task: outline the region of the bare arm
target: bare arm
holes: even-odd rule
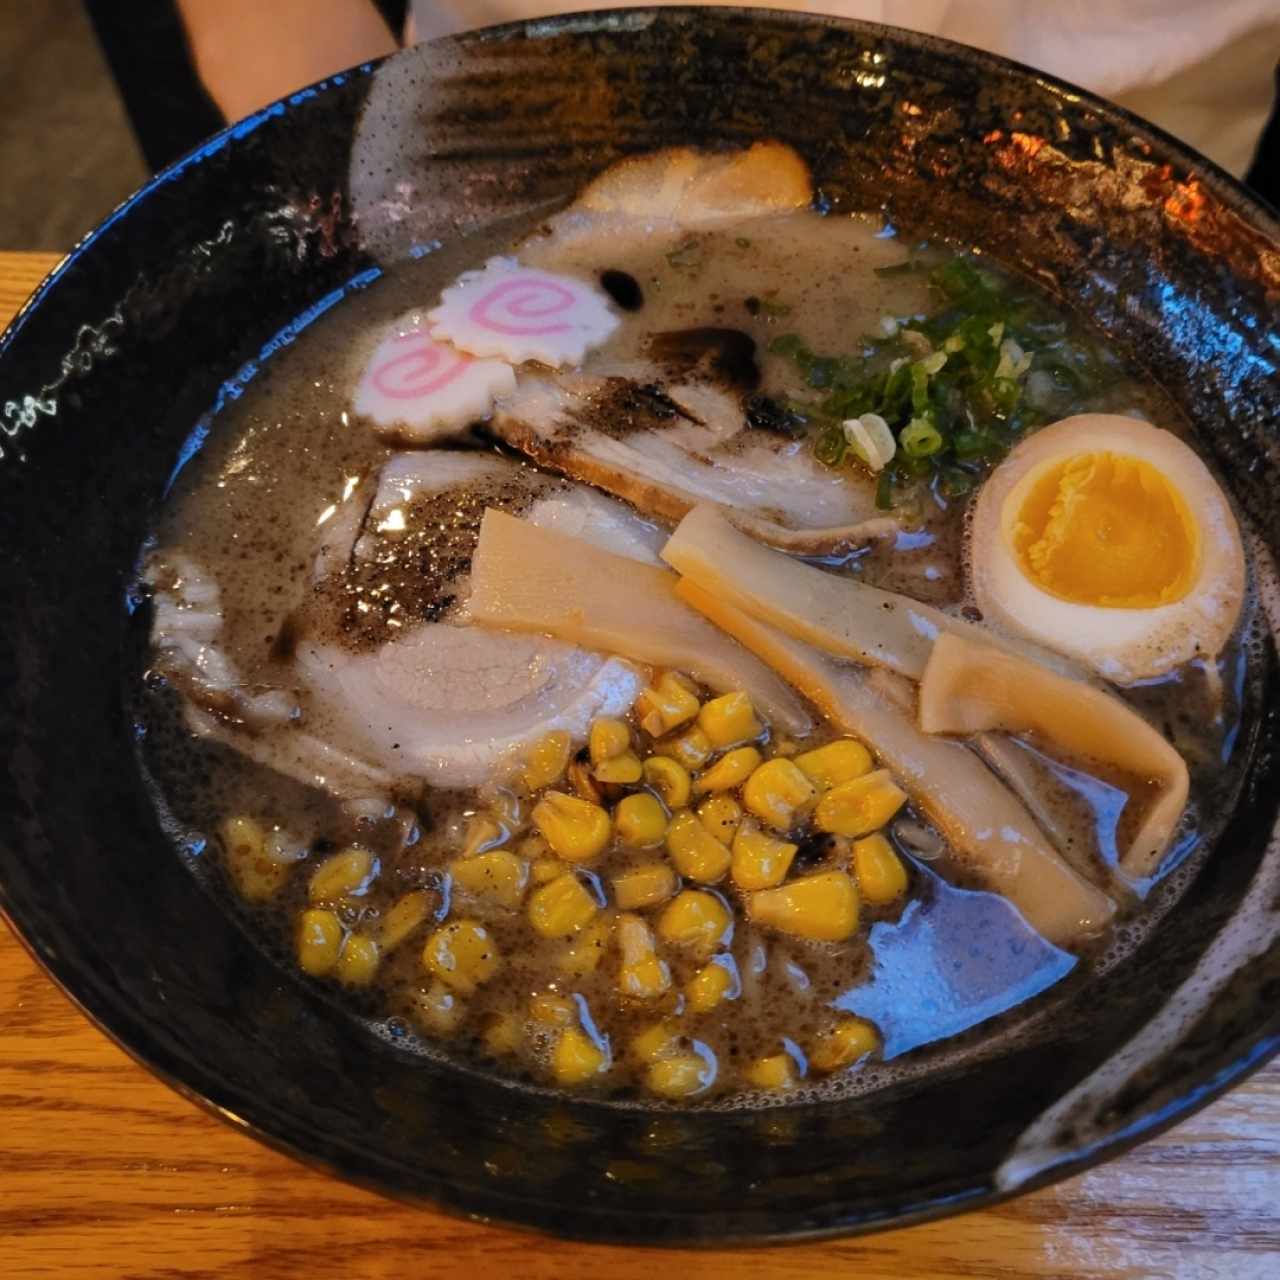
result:
[[[242,117],[293,90],[355,64],[390,53],[399,45],[370,0],[178,0],[178,8],[186,26],[199,76],[228,121]]]

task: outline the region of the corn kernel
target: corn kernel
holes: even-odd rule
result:
[[[523,1038],[522,1020],[512,1012],[498,1013],[489,1023],[483,1034],[482,1041],[486,1052],[495,1057],[509,1056],[515,1054],[520,1048]]]
[[[794,757],[800,748],[793,739],[780,735],[770,738],[770,749],[772,754],[777,757]]]
[[[302,912],[298,921],[296,940],[296,952],[300,968],[309,975],[318,977],[327,975],[335,968],[338,962],[343,935],[342,924],[333,912],[321,909],[309,909]]]
[[[784,881],[798,848],[797,844],[779,839],[761,830],[754,822],[747,820],[741,824],[732,844],[731,877],[739,888],[750,891],[775,887]]]
[[[249,901],[264,901],[275,895],[287,881],[290,868],[288,864],[273,859],[268,855],[265,832],[255,820],[245,815],[228,819],[221,825],[220,832],[225,852],[227,869],[239,895]]]
[[[671,758],[688,770],[692,771],[702,767],[714,752],[710,740],[700,728],[695,727],[682,734],[665,740],[656,744],[654,750],[656,755]]]
[[[552,850],[562,859],[578,862],[590,861],[599,855],[608,843],[611,835],[611,821],[608,813],[598,805],[555,790],[545,793],[532,812],[532,819]]]
[[[786,1052],[760,1058],[748,1065],[744,1072],[744,1079],[753,1087],[766,1090],[779,1090],[791,1088],[795,1083],[795,1066],[791,1057]]]
[[[590,729],[588,743],[591,762],[596,765],[628,752],[631,747],[631,735],[629,727],[624,720],[608,717],[595,720]]]
[[[586,1033],[574,1026],[564,1030],[557,1039],[552,1055],[552,1068],[558,1082],[564,1085],[581,1085],[606,1070],[608,1065],[608,1056]]]
[[[471,893],[484,897],[507,909],[516,909],[522,901],[529,877],[528,863],[506,850],[493,850],[476,856],[453,861],[449,869],[454,883]]]
[[[743,784],[761,763],[761,753],[754,747],[748,746],[729,751],[694,781],[694,794],[731,790]]]
[[[308,896],[312,903],[336,902],[346,897],[362,895],[378,871],[377,861],[369,851],[353,847],[328,857],[314,872],[309,883]]]
[[[728,845],[732,842],[742,818],[742,809],[729,794],[721,792],[708,797],[697,809],[697,816],[708,832],[723,844]]]
[[[665,672],[657,682],[643,690],[636,701],[636,708],[643,722],[656,715],[663,732],[668,732],[694,718],[699,712],[699,700],[689,683],[673,672]]]
[[[568,764],[572,745],[570,736],[566,731],[558,730],[550,732],[533,745],[526,755],[522,778],[525,787],[530,791],[538,791],[559,781],[563,775]]]
[[[879,1047],[879,1035],[874,1025],[865,1019],[847,1016],[818,1036],[810,1051],[809,1059],[812,1069],[822,1073],[830,1073],[852,1064]]]
[[[719,943],[727,939],[732,921],[730,912],[721,900],[709,892],[697,890],[684,890],[667,906],[659,920],[657,928],[658,935],[667,942],[688,947],[699,955],[709,956]]]
[[[617,921],[617,935],[621,959],[618,981],[619,990],[623,995],[643,999],[657,998],[670,988],[670,973],[668,967],[657,957],[652,933],[643,920],[634,915],[622,915]]]
[[[539,885],[548,883],[563,874],[564,870],[563,862],[552,856],[538,859],[531,867],[531,878],[534,883]]]
[[[625,844],[635,848],[651,847],[661,842],[667,827],[667,814],[662,805],[655,796],[647,791],[626,796],[619,802],[614,811],[615,830],[620,840]]]
[[[654,1024],[639,1033],[631,1040],[629,1048],[632,1055],[641,1062],[651,1062],[668,1055],[678,1047],[680,1042],[680,1033],[672,1023],[664,1021]]]
[[[826,790],[869,773],[873,767],[869,750],[854,739],[843,739],[795,756],[795,763],[818,788]]]
[[[906,892],[908,881],[907,873],[902,861],[883,834],[876,832],[853,843],[853,865],[861,896],[872,905],[884,905],[894,901]]]
[[[340,982],[353,987],[366,986],[373,980],[379,966],[380,954],[377,942],[371,937],[354,933],[348,936],[342,947],[334,975]]]
[[[761,734],[763,728],[756,714],[748,694],[740,691],[729,693],[713,699],[704,704],[698,714],[698,725],[716,748],[722,749],[753,740]]]
[[[599,916],[574,936],[557,959],[558,969],[568,977],[582,978],[596,971],[603,956],[609,939],[611,922],[608,916]]]
[[[393,904],[382,919],[378,933],[378,942],[384,953],[393,950],[409,937],[432,914],[433,898],[426,890],[414,890],[405,894]]]
[[[665,901],[673,895],[677,886],[677,878],[671,867],[664,863],[654,863],[632,869],[613,878],[611,883],[615,902],[620,909],[628,911],[657,904]]]
[[[684,807],[689,801],[692,784],[689,772],[683,765],[673,758],[658,755],[646,759],[643,764],[644,781],[657,792],[670,811]]]
[[[597,783],[631,785],[639,782],[642,777],[642,765],[639,757],[634,752],[628,751],[593,766],[593,775]]]
[[[664,1098],[673,1099],[686,1098],[705,1090],[714,1082],[716,1071],[713,1063],[696,1054],[690,1053],[660,1059],[652,1064],[646,1072],[646,1084],[650,1091]]]
[[[720,957],[697,972],[684,988],[688,1011],[696,1015],[709,1012],[726,999],[736,996],[741,987],[731,957]]]
[[[600,789],[592,775],[589,764],[575,758],[568,767],[566,777],[573,794],[584,801],[597,805],[602,804],[602,794]]]
[[[530,1001],[530,1017],[541,1025],[566,1027],[573,1024],[578,1016],[573,1000],[550,992],[535,994]]]
[[[907,797],[886,770],[879,770],[833,787],[822,796],[815,812],[815,824],[822,830],[850,837],[863,836],[884,826],[902,806]]]
[[[463,994],[471,994],[480,985],[491,979],[500,970],[502,959],[491,933],[483,924],[474,920],[462,919],[447,923],[435,931],[425,945],[422,956],[423,966],[447,986]]]
[[[485,814],[477,814],[472,817],[468,823],[462,849],[463,856],[469,857],[484,850],[498,846],[505,842],[508,833],[492,816]]]
[[[834,871],[804,877],[775,888],[754,892],[749,899],[749,914],[754,921],[800,938],[824,941],[840,941],[849,937],[857,928],[859,913],[859,898],[853,880],[844,872]]]
[[[725,876],[730,864],[731,856],[729,849],[710,833],[694,813],[688,810],[681,810],[673,815],[666,834],[666,846],[673,862],[682,876],[703,883],[714,883]]]
[[[577,877],[571,873],[563,873],[557,878],[538,888],[530,897],[528,905],[530,924],[540,935],[550,938],[568,936],[582,929],[592,921],[598,909],[596,901]]]
[[[440,982],[435,980],[427,990],[420,990],[414,994],[412,1012],[415,1021],[430,1034],[442,1036],[452,1035],[460,1025],[466,1008],[457,994]]]
[[[816,788],[793,761],[776,757],[764,763],[754,770],[743,786],[742,796],[745,807],[768,825],[780,831],[789,830],[796,822],[799,815],[813,803],[817,796]]]

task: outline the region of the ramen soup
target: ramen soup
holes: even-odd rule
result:
[[[153,618],[138,737],[159,806],[197,869],[274,954],[385,1040],[526,1083],[622,1099],[727,1105],[860,1091],[1033,1032],[1062,996],[1122,959],[1160,919],[1210,849],[1246,765],[1252,609],[1237,518],[1174,403],[1060,304],[980,257],[897,232],[877,217],[815,212],[805,165],[784,147],[730,154],[662,153],[611,169],[551,221],[445,247],[405,263],[313,324],[195,436],[141,564]]]

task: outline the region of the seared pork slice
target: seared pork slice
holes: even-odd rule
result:
[[[803,554],[832,554],[897,530],[897,522],[876,509],[873,483],[859,474],[829,469],[817,461],[807,440],[751,422],[777,419],[777,407],[741,387],[726,388],[709,381],[666,381],[669,360],[656,361],[649,367],[630,362],[625,372],[563,374],[552,378],[522,372],[514,394],[498,401],[490,427],[502,438],[542,464],[623,497],[641,511],[676,523],[698,503],[716,503],[737,527],[772,546]]]
[[[542,734],[561,728],[580,741],[596,716],[623,714],[643,686],[646,673],[626,661],[544,637],[491,632],[459,623],[481,516],[490,505],[601,545],[618,554],[655,565],[664,534],[609,498],[490,453],[437,451],[394,455],[374,482],[355,488],[322,527],[307,596],[279,637],[271,662],[246,683],[222,643],[222,616],[215,589],[201,585],[198,623],[158,609],[153,641],[188,701],[189,726],[286,775],[347,798],[411,793],[424,782],[441,787],[470,787],[494,779]],[[271,693],[290,714],[245,715],[248,695],[260,701]],[[156,581],[173,576],[162,560],[155,567]]]

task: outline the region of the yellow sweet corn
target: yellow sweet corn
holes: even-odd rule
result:
[[[700,728],[694,727],[683,734],[672,737],[655,744],[654,750],[656,755],[671,758],[688,770],[692,771],[702,767],[714,752],[710,740]]]
[[[589,764],[576,759],[568,766],[566,778],[574,795],[584,801],[597,805],[602,804],[602,795],[600,789],[592,775]]]
[[[462,1020],[465,1009],[457,994],[439,981],[434,981],[428,989],[416,991],[413,997],[412,1010],[414,1019],[427,1033],[438,1036],[448,1036],[456,1032]]]
[[[273,859],[268,855],[265,834],[259,823],[247,816],[236,816],[228,819],[222,823],[220,830],[228,872],[240,896],[251,902],[264,901],[274,896],[286,884],[291,865]]]
[[[818,788],[826,790],[864,775],[871,771],[872,763],[870,753],[865,746],[853,739],[842,739],[795,756],[795,763]]]
[[[593,769],[593,776],[597,782],[609,784],[633,785],[642,779],[642,765],[639,757],[634,752],[628,751],[595,765]]]
[[[688,804],[691,795],[692,781],[688,769],[674,758],[658,755],[650,757],[643,762],[643,776],[645,781],[661,798],[669,810],[681,808]]]
[[[516,909],[523,899],[529,876],[529,864],[511,852],[504,850],[492,850],[472,857],[455,860],[449,868],[453,882],[468,892],[487,899],[509,909]]]
[[[592,764],[597,765],[630,751],[631,747],[631,731],[627,723],[619,718],[604,717],[594,721],[591,726],[588,739],[589,754]]]
[[[696,779],[694,785],[694,794],[731,790],[743,784],[761,763],[761,753],[754,747],[746,746],[729,751]]]
[[[667,827],[667,814],[662,805],[655,796],[645,791],[625,796],[614,809],[614,825],[619,839],[625,844],[635,848],[651,847],[661,842]]]
[[[542,936],[550,938],[568,936],[582,929],[593,920],[598,910],[597,901],[573,873],[566,872],[535,890],[530,896],[527,909],[531,926]]]
[[[490,930],[477,920],[462,919],[449,922],[435,931],[428,940],[423,950],[422,961],[425,968],[448,987],[463,994],[471,994],[479,986],[493,978],[501,967],[502,958]]]
[[[714,883],[723,878],[729,868],[731,857],[729,849],[711,834],[695,814],[687,809],[673,814],[666,833],[666,847],[676,868],[685,878],[702,883]]]
[[[328,857],[315,871],[309,883],[308,896],[312,903],[336,903],[347,897],[362,895],[377,874],[377,861],[369,851],[353,847]]]
[[[722,792],[711,796],[700,804],[696,812],[699,819],[708,832],[723,844],[728,845],[732,842],[742,818],[742,808],[728,793]]]
[[[564,873],[564,865],[559,859],[552,856],[547,856],[539,859],[533,863],[530,873],[532,882],[538,885],[545,884],[557,878]]]
[[[531,792],[538,791],[559,781],[563,775],[568,764],[572,745],[570,735],[561,729],[547,734],[532,747],[526,755],[522,778],[525,787]]]
[[[476,814],[469,820],[462,848],[463,857],[469,857],[484,850],[498,846],[505,842],[508,834],[495,818],[487,814]]]
[[[489,1022],[482,1036],[482,1042],[487,1053],[494,1057],[501,1057],[513,1055],[518,1051],[523,1039],[522,1021],[518,1016],[510,1012],[496,1014]]]
[[[568,1027],[559,1035],[552,1053],[552,1068],[558,1083],[569,1086],[582,1085],[606,1070],[608,1065],[608,1056],[600,1046],[584,1032],[576,1027]]]
[[[378,932],[378,944],[385,953],[394,950],[422,925],[431,913],[434,905],[432,897],[426,890],[413,890],[400,897],[387,911],[383,917]]]
[[[747,1083],[756,1088],[766,1090],[780,1090],[793,1087],[796,1080],[795,1063],[786,1052],[759,1058],[746,1067],[743,1074]]]
[[[872,905],[884,905],[894,901],[906,892],[908,881],[907,871],[901,859],[883,834],[876,832],[853,843],[853,866],[861,896]]]
[[[797,937],[822,941],[843,941],[857,929],[859,914],[858,892],[852,879],[845,872],[833,871],[804,877],[774,888],[754,892],[748,899],[750,916],[754,921]]]
[[[657,904],[667,900],[676,892],[677,878],[671,867],[665,863],[653,863],[629,870],[613,878],[611,884],[615,902],[620,909],[628,911]]]
[[[343,936],[343,928],[336,914],[331,911],[320,909],[307,909],[299,916],[296,937],[296,951],[299,967],[308,974],[317,977],[331,973],[338,963]]]
[[[584,862],[593,860],[604,850],[611,836],[611,821],[608,813],[600,806],[553,789],[545,793],[532,811],[532,820],[554,853],[566,861]]]
[[[779,839],[763,831],[750,819],[740,825],[732,846],[731,877],[739,888],[750,891],[771,888],[783,883],[798,848],[797,844]]]
[[[819,1035],[811,1047],[809,1058],[810,1066],[816,1071],[827,1074],[852,1064],[879,1047],[879,1035],[874,1025],[864,1019],[850,1016],[839,1020],[836,1024]]]
[[[665,672],[657,682],[641,692],[635,704],[642,725],[653,737],[668,732],[693,719],[698,713],[700,705],[696,692],[689,682],[673,672]]]
[[[665,908],[658,922],[657,933],[665,941],[688,948],[698,955],[709,956],[722,941],[726,941],[732,922],[731,914],[723,902],[711,893],[699,890],[684,890]]]
[[[720,957],[698,971],[685,987],[687,1009],[691,1014],[698,1015],[709,1012],[726,999],[737,996],[740,985],[731,957]]]
[[[596,970],[607,948],[611,924],[609,917],[601,915],[597,917],[574,936],[557,959],[557,968],[568,977],[583,978]]]
[[[729,693],[710,700],[702,706],[698,714],[698,725],[716,748],[722,749],[754,740],[762,733],[763,728],[756,714],[748,694],[740,691]]]
[[[657,957],[652,931],[638,916],[626,914],[618,918],[616,931],[621,958],[617,989],[625,996],[640,999],[652,999],[665,993],[671,986],[669,967]]]
[[[818,829],[849,837],[859,837],[884,826],[905,803],[906,795],[886,770],[878,770],[833,787],[821,797],[813,818]]]
[[[376,975],[380,960],[378,943],[371,937],[353,933],[348,936],[342,947],[334,973],[335,977],[344,984],[355,987],[367,986]]]
[[[681,1037],[678,1028],[670,1022],[664,1021],[653,1024],[639,1033],[631,1040],[629,1048],[632,1055],[641,1062],[651,1062],[668,1055],[679,1047]]]
[[[793,827],[799,817],[816,799],[817,793],[812,783],[793,761],[782,758],[775,758],[759,765],[745,782],[742,791],[743,803],[748,810],[768,825],[779,831],[786,831]]]
[[[530,1016],[532,1020],[543,1025],[564,1027],[573,1024],[578,1014],[573,1001],[567,997],[550,992],[535,994],[530,1001]]]
[[[658,1096],[672,1100],[690,1097],[710,1087],[715,1077],[715,1066],[697,1054],[687,1053],[660,1059],[649,1066],[645,1078],[648,1089]]]

